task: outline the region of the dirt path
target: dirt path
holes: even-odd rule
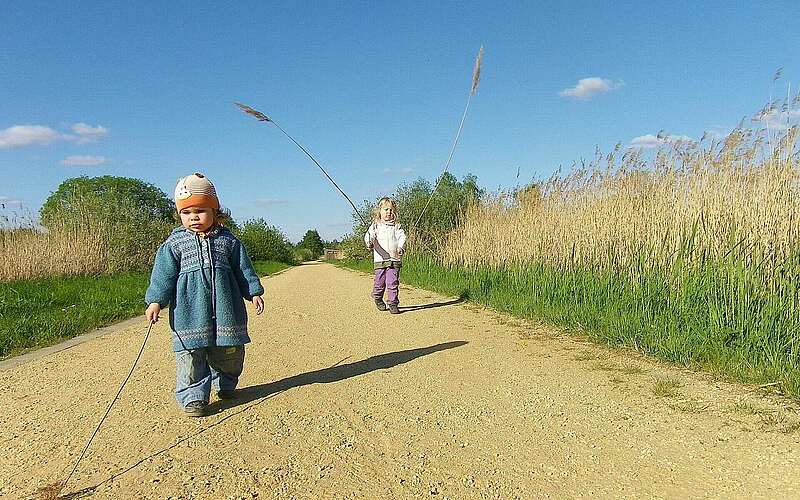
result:
[[[202,419],[186,419],[173,403],[174,364],[165,320],[157,325],[137,370],[68,487],[68,492],[96,486],[94,498],[388,498],[395,497],[478,498],[599,497],[604,498],[683,497],[799,498],[800,432],[795,409],[742,386],[716,382],[708,376],[671,368],[628,353],[610,350],[421,290],[402,287],[403,315],[377,312],[367,297],[372,282],[368,276],[319,263],[298,267],[266,280],[266,313],[251,319],[252,334],[239,399],[231,406],[213,402],[215,414]],[[22,498],[33,495],[38,487],[65,477],[127,371],[143,339],[143,323],[0,372],[0,498]]]

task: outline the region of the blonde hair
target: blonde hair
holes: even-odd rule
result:
[[[384,196],[378,202],[376,206],[373,210],[373,221],[380,221],[381,219],[380,213],[381,209],[385,204],[389,204],[392,206],[395,216],[395,221],[399,219],[399,215],[396,202],[393,198]]]

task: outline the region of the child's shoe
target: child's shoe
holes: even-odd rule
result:
[[[188,417],[200,417],[205,416],[208,404],[207,402],[198,400],[190,402],[184,407],[184,411]]]
[[[399,314],[400,312],[397,304],[390,303],[389,305],[388,303],[388,308],[391,314]]]
[[[381,299],[373,299],[375,300],[375,304],[378,310],[381,311],[385,311],[387,310],[387,306],[385,302]]]
[[[233,390],[221,390],[216,393],[219,399],[222,400],[229,400],[235,398],[235,391]]]

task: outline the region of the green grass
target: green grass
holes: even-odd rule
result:
[[[680,396],[680,389],[683,385],[679,380],[668,378],[656,380],[654,384],[653,393],[656,397],[667,397],[672,398]]]
[[[127,273],[114,275],[63,277],[0,283],[0,359],[17,355],[32,349],[49,345],[125,319],[144,314],[144,295],[149,283],[149,273]],[[292,267],[286,264],[272,261],[253,262],[257,273],[261,277]]]
[[[270,275],[282,270],[292,267],[291,265],[280,262],[272,261],[254,261],[253,265],[259,277],[262,277]]]
[[[0,357],[9,357],[37,347],[49,345],[81,334],[95,328],[108,325],[143,313],[145,306],[143,298],[149,281],[149,275],[145,273],[128,273],[108,276],[57,277],[37,280],[0,283]]]
[[[771,281],[766,287],[757,274],[736,264],[706,262],[701,266],[664,272],[657,269],[639,269],[636,275],[580,269],[562,269],[541,265],[497,269],[486,267],[466,268],[442,264],[432,257],[408,256],[401,271],[401,282],[449,295],[458,296],[518,316],[546,322],[586,336],[597,342],[617,346],[628,346],[648,355],[684,366],[703,369],[733,380],[755,383],[777,383],[776,387],[788,395],[800,398],[800,316],[796,305],[800,283],[790,280],[778,290]],[[341,265],[371,273],[371,261],[354,262],[342,261]]]

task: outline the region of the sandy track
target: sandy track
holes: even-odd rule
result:
[[[477,498],[600,497],[606,498],[679,497],[799,498],[800,432],[794,407],[768,398],[747,387],[717,382],[708,376],[668,367],[630,353],[611,350],[421,290],[402,287],[403,315],[377,312],[368,299],[371,277],[324,264],[309,264],[266,279],[266,314],[251,318],[251,337],[239,399],[231,404],[212,403],[214,414],[202,419],[186,419],[173,403],[174,364],[165,320],[157,325],[136,371],[66,491],[94,487],[94,498],[376,498],[399,497]],[[0,497],[21,498],[33,495],[38,487],[65,477],[127,371],[145,334],[143,326],[122,330],[0,372]],[[672,395],[656,396],[657,387]]]

